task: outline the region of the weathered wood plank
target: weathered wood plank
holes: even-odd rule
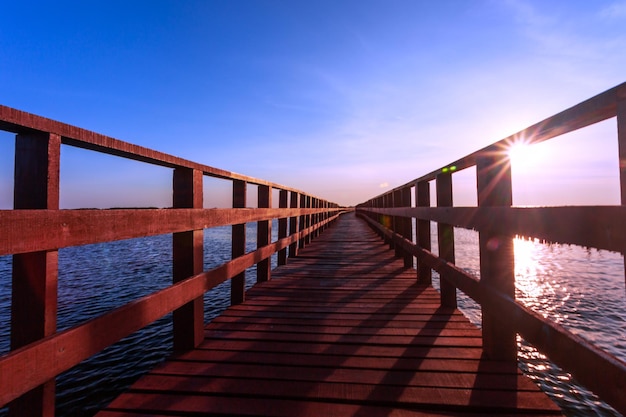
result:
[[[267,398],[212,396],[202,396],[184,403],[180,403],[181,397],[173,395],[160,395],[151,393],[144,396],[136,395],[129,395],[115,405],[121,408],[109,410],[97,414],[101,417],[123,417],[173,415],[167,411],[156,411],[173,408],[177,411],[175,415],[197,415],[197,413],[206,413],[209,409],[214,415],[227,416],[265,416],[292,417],[296,415],[300,417],[316,417],[323,416],[352,417],[361,415],[371,417],[452,417],[456,416],[475,417],[483,417],[484,413],[474,413],[442,411],[433,410],[423,411],[413,409],[393,408],[375,405],[351,404],[346,403],[310,401],[303,399],[296,400]],[[515,416],[550,416],[554,413],[521,413],[515,413]],[[131,408],[131,412],[122,410]]]
[[[511,374],[511,367],[499,361],[492,361],[486,360],[480,356],[480,349],[475,349],[479,353],[476,358],[462,359],[437,355],[437,348],[432,350],[420,349],[425,354],[421,355],[417,347],[402,355],[394,354],[383,356],[379,352],[369,355],[360,354],[366,352],[364,348],[349,355],[331,354],[321,351],[310,351],[286,352],[277,346],[275,351],[245,349],[242,347],[232,350],[205,349],[201,347],[176,357],[178,361],[250,364],[305,366],[311,367],[332,366],[339,368],[372,369],[388,370],[392,368],[396,370],[453,372],[474,373],[480,370],[492,374]],[[239,353],[245,350],[245,355]]]
[[[212,324],[238,323],[241,324],[271,324],[275,326],[287,325],[298,326],[304,331],[310,331],[316,328],[321,328],[325,331],[333,331],[334,328],[351,328],[355,331],[367,331],[368,328],[373,328],[380,332],[390,331],[395,328],[408,329],[476,329],[476,327],[465,320],[452,320],[438,321],[428,320],[426,317],[422,320],[410,320],[396,319],[392,321],[369,319],[364,324],[363,320],[349,319],[339,320],[329,317],[315,320],[310,322],[302,319],[291,316],[283,317],[260,317],[256,315],[248,316],[226,315],[224,314],[212,320]]]
[[[152,372],[133,386],[133,390],[175,393],[184,393],[190,391],[200,394],[219,392],[243,396],[260,396],[291,399],[303,398],[377,404],[385,403],[389,406],[404,406],[414,404],[424,408],[441,404],[474,407],[507,408],[511,411],[519,409],[535,409],[542,404],[535,398],[541,398],[538,388],[524,376],[492,375],[478,380],[474,374],[458,373],[397,371],[342,370],[319,368],[276,366],[260,366],[228,364],[224,366],[216,365],[209,369],[196,363],[180,363],[160,372]],[[288,390],[284,390],[286,382],[291,386]]]
[[[339,323],[333,326],[324,326],[308,325],[304,323],[300,325],[278,323],[274,320],[270,326],[265,323],[246,323],[241,321],[220,323],[213,321],[211,325],[207,326],[207,330],[224,332],[240,332],[238,331],[287,333],[291,335],[296,333],[313,334],[322,334],[343,335],[349,332],[355,335],[368,335],[409,336],[418,334],[422,336],[465,337],[481,337],[480,330],[469,326],[465,327],[463,322],[459,327],[448,326],[448,322],[441,323],[443,326],[414,326],[406,325],[406,327],[384,327],[368,325],[367,327],[358,324],[350,326],[345,323]]]
[[[465,359],[480,360],[482,356],[482,347],[444,347],[404,346],[366,345],[358,346],[354,345],[313,342],[302,344],[277,341],[220,339],[211,342],[209,349],[252,352],[250,351],[282,353],[304,353],[318,355],[335,355],[350,356],[383,357],[417,359],[429,358],[438,359]],[[197,349],[204,349],[202,345]]]

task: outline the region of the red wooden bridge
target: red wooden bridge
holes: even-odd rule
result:
[[[296,189],[188,161],[0,105],[0,129],[16,133],[14,209],[0,211],[0,255],[13,254],[11,326],[11,351],[0,358],[0,406],[8,404],[11,416],[55,415],[55,376],[173,311],[175,355],[143,377],[99,413],[103,416],[135,415],[414,415],[553,415],[561,412],[516,366],[516,338],[518,334],[622,413],[626,413],[626,364],[515,301],[512,238],[518,235],[621,252],[626,248],[626,209],[622,206],[512,208],[510,165],[504,150],[519,136],[536,143],[613,117],[617,120],[622,204],[626,200],[626,86],[622,84],[535,125],[349,210]],[[173,285],[71,328],[56,332],[58,248],[173,233]],[[161,209],[59,210],[60,146],[75,146],[173,169],[173,208]],[[203,228],[232,225],[232,260],[214,269],[203,271]],[[454,226],[479,231],[481,279],[471,276],[454,265]],[[478,207],[452,207],[452,175],[475,165],[477,176]],[[202,184],[204,175],[233,182],[233,209],[203,209]],[[208,290],[230,279],[232,307],[206,325],[203,321],[203,296]],[[456,291],[462,291],[481,304],[483,321],[479,330],[456,309]],[[257,222],[257,250],[245,253],[245,223]],[[246,293],[244,289],[245,269],[256,265],[258,284]],[[430,221],[438,222],[437,255],[431,253]],[[257,208],[249,208],[247,185],[257,186]],[[431,286],[431,271],[439,272],[441,292]],[[430,207],[430,182],[436,183],[436,207]],[[271,220],[278,219],[278,240],[271,240]],[[271,271],[269,257],[277,252],[279,267]],[[278,205],[271,202],[277,189]]]

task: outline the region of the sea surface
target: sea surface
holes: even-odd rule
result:
[[[626,296],[623,259],[620,254],[566,245],[548,245],[535,240],[515,239],[517,299],[626,362]],[[152,237],[61,249],[59,253],[59,278],[58,329],[63,330],[145,295],[166,287],[171,283],[171,234]],[[147,371],[171,353],[171,313],[151,325],[135,333],[57,377],[57,416],[91,416]],[[558,403],[568,416],[615,416],[620,415],[582,387],[523,340],[518,339],[519,366]],[[231,227],[205,229],[204,268],[211,269],[230,259],[231,249]],[[9,351],[11,256],[0,257],[0,355]],[[479,276],[478,255],[478,233],[456,228],[456,264],[474,275]],[[230,287],[228,281],[205,294],[205,321],[209,321],[229,305]],[[480,325],[480,309],[473,301],[459,293],[459,307],[475,324]],[[256,223],[247,225],[247,251],[255,250]],[[247,271],[247,287],[253,285],[257,276],[254,267]],[[277,226],[274,222],[273,231],[275,241]],[[439,286],[435,273],[434,285]],[[277,265],[275,255],[271,265]]]

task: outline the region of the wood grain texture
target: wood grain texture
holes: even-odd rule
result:
[[[513,365],[483,357],[480,331],[457,310],[439,307],[439,295],[431,286],[418,283],[413,269],[404,267],[403,259],[397,258],[366,224],[351,214],[342,217],[287,264],[274,270],[272,280],[251,288],[244,303],[228,309],[205,328],[205,341],[197,348],[177,356],[155,368],[101,412],[100,416],[141,414],[168,415],[216,414],[220,415],[309,416],[329,415],[338,416],[443,415],[454,416],[527,414],[560,415],[560,410]]]

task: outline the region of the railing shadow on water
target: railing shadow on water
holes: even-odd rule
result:
[[[416,259],[420,274],[430,276],[431,271],[438,271],[442,306],[457,306],[457,289],[478,303],[481,309],[481,323],[486,357],[516,363],[518,335],[582,384],[620,412],[626,415],[626,362],[566,329],[547,315],[540,314],[516,300],[514,238],[518,236],[559,244],[571,244],[624,254],[626,246],[626,100],[626,82],[504,139],[358,205],[357,214],[367,220],[371,226],[400,250],[402,256]],[[513,207],[511,162],[508,153],[513,145],[523,141],[527,145],[536,144],[612,118],[616,118],[619,168],[621,206]],[[478,274],[474,275],[455,265],[455,227],[478,231]],[[452,176],[474,166],[476,171],[477,207],[454,207],[452,201]],[[431,221],[437,224],[437,256],[431,252]],[[436,206],[431,207],[430,183],[436,183]],[[626,335],[614,334],[614,341],[622,340]]]
[[[127,340],[137,337],[140,328],[158,338],[171,327],[172,351],[183,351],[198,345],[203,337],[205,294],[222,283],[229,282],[231,287],[230,301],[241,302],[250,283],[250,272],[246,283],[245,271],[255,267],[257,280],[267,280],[272,262],[283,263],[288,250],[293,252],[307,244],[331,223],[342,210],[338,205],[290,187],[200,164],[124,142],[76,127],[0,105],[0,130],[16,134],[15,145],[14,210],[0,210],[0,256],[11,256],[10,268],[11,282],[6,282],[11,294],[10,350],[0,358],[0,408],[9,404],[9,415],[53,415],[55,407],[56,377],[107,349],[124,350]],[[60,331],[57,326],[59,273],[59,249],[164,235],[169,241],[171,271],[169,281],[104,313],[99,313]],[[98,209],[59,210],[61,145],[84,149],[172,169],[172,208]],[[207,266],[206,261],[205,231],[220,227],[231,227],[229,261]],[[232,183],[232,209],[203,209],[203,180],[206,176]],[[246,232],[245,224],[254,224],[257,230],[254,248],[246,244]],[[248,202],[248,184],[257,188],[258,202]],[[273,190],[278,190],[279,202],[272,205]],[[272,223],[278,226],[278,233],[272,234]]]

